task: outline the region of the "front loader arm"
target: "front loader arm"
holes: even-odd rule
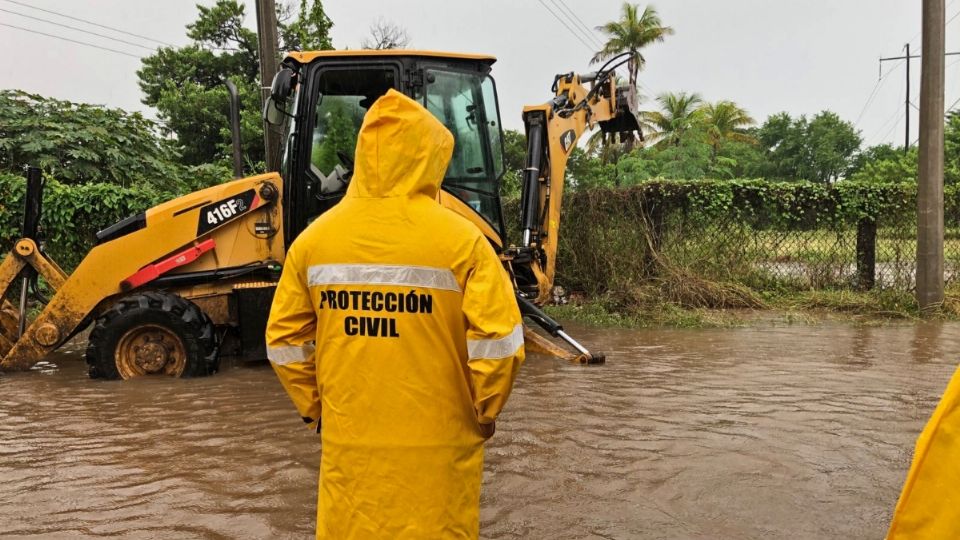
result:
[[[523,115],[527,136],[527,158],[522,180],[521,219],[522,243],[515,250],[512,266],[516,276],[520,293],[538,304],[544,304],[550,297],[555,275],[562,201],[567,163],[570,155],[583,133],[599,125],[605,133],[640,134],[637,116],[637,96],[634,86],[617,86],[611,70],[583,75],[571,73],[557,76],[554,85],[555,97],[547,104],[524,107]],[[584,83],[593,83],[590,88],[585,87]]]

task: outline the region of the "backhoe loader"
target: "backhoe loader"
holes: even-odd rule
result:
[[[30,172],[23,235],[0,266],[0,368],[8,371],[28,369],[81,330],[91,326],[86,353],[90,377],[114,379],[148,375],[201,376],[216,372],[222,355],[244,361],[265,359],[264,327],[286,251],[300,231],[341,199],[351,176],[353,147],[366,109],[391,87],[423,103],[455,136],[455,149],[438,198],[440,203],[474,223],[492,243],[513,279],[522,313],[576,350],[573,354],[528,329],[528,344],[580,362],[602,361],[602,356],[590,353],[538,308],[550,297],[553,285],[566,161],[581,135],[598,124],[606,132],[630,134],[638,131],[635,88],[617,86],[613,72],[626,58],[616,58],[595,73],[557,75],[549,103],[524,108],[523,116],[528,142],[522,189],[521,243],[507,245],[498,184],[504,172],[501,122],[495,84],[490,74],[495,58],[482,55],[405,50],[293,52],[285,56],[263,111],[266,122],[284,127],[279,171],[233,180],[171,200],[100,230],[93,248],[69,276],[45,255],[37,236],[42,182],[38,170]],[[54,293],[36,317],[28,321],[30,298],[39,274]]]

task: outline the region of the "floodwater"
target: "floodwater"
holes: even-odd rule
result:
[[[626,331],[568,328],[585,342],[608,353],[606,366],[578,366],[535,355],[529,359],[487,452],[481,528],[483,538],[580,539],[882,538],[898,495],[916,437],[952,373],[960,346],[960,324],[924,324],[862,327],[840,325],[771,327],[747,329]],[[188,380],[151,379],[123,382],[86,380],[78,351],[66,352],[32,373],[0,376],[0,538],[308,538],[314,529],[318,437],[306,432],[268,366],[229,367],[212,378]]]

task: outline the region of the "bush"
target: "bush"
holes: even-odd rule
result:
[[[48,178],[45,185],[41,226],[41,236],[45,243],[46,252],[59,264],[66,269],[75,267],[94,244],[96,232],[128,216],[141,212],[174,196],[148,187],[133,189],[105,183],[69,185]],[[0,192],[6,195],[0,203],[0,248],[4,253],[11,248],[20,235],[26,183],[22,176],[0,173]]]

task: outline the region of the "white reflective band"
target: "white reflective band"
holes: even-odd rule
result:
[[[315,352],[315,345],[312,343],[308,343],[298,346],[281,346],[267,347],[267,356],[270,361],[277,365],[285,365],[293,363],[306,361]]]
[[[343,284],[372,285],[388,285],[418,287],[447,290],[461,292],[460,287],[451,269],[419,266],[364,264],[326,264],[311,266],[308,270],[308,286],[317,286]]]
[[[503,358],[514,355],[524,342],[523,329],[522,324],[517,324],[510,334],[502,338],[494,339],[467,340],[468,354],[470,359],[484,358],[489,359]]]

